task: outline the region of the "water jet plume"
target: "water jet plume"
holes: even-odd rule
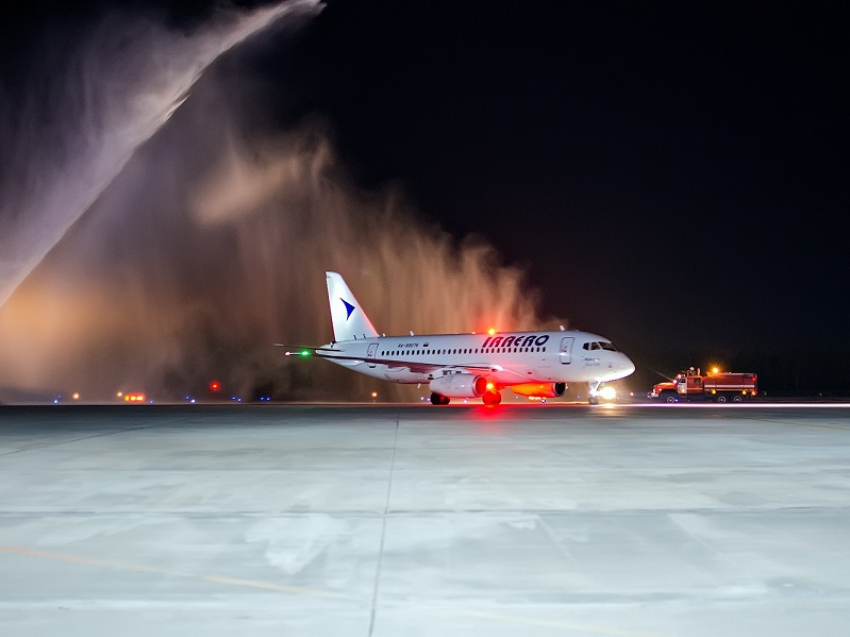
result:
[[[78,41],[62,46],[48,42],[30,62],[24,83],[32,89],[13,103],[5,102],[0,108],[0,238],[0,307],[25,278],[116,177],[139,146],[152,137],[174,113],[210,64],[231,48],[284,17],[311,15],[319,10],[318,0],[292,0],[247,12],[234,9],[218,9],[206,23],[189,33],[167,28],[143,16],[108,14]],[[2,95],[13,95],[12,87],[3,87]]]

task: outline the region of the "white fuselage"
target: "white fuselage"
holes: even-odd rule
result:
[[[613,381],[630,375],[636,367],[625,354],[615,350],[608,340],[595,334],[576,331],[518,332],[491,334],[426,335],[378,337],[339,341],[328,345],[318,355],[344,367],[384,380],[404,384],[426,383],[448,374],[457,373],[460,368],[483,376],[498,387],[534,383],[574,383],[578,382],[601,383]],[[341,355],[364,360],[340,359]],[[417,363],[424,368],[417,370]]]

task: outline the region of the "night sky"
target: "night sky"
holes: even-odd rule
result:
[[[601,332],[640,358],[662,350],[670,361],[683,355],[737,357],[839,348],[846,382],[850,382],[846,214],[850,212],[847,114],[850,110],[846,24],[836,12],[818,5],[726,7],[624,3],[456,3],[332,2],[279,65],[297,89],[294,113],[323,113],[333,124],[340,150],[363,183],[401,182],[421,211],[457,236],[479,232],[495,244],[508,261],[527,266],[529,283],[542,291],[543,311],[571,317],[571,326]]]
[[[545,309],[570,316],[575,325],[615,334],[622,341],[696,342],[701,345],[784,344],[796,333],[813,342],[828,333],[848,345],[848,316],[842,308],[847,236],[839,226],[848,209],[847,115],[848,59],[839,20],[825,12],[801,13],[799,9],[732,11],[709,9],[546,3],[522,10],[515,4],[487,3],[358,3],[334,3],[310,26],[291,59],[280,61],[299,89],[297,112],[323,113],[333,124],[342,153],[364,183],[401,182],[422,211],[458,236],[479,232],[494,242],[507,259],[529,266],[529,281],[542,289]]]
[[[850,209],[848,127],[850,71],[845,20],[834,3],[727,5],[701,4],[328,1],[325,11],[283,42],[255,47],[253,74],[262,81],[279,86],[273,107],[282,130],[312,118],[327,123],[345,167],[362,188],[400,187],[422,216],[458,238],[477,233],[493,244],[507,263],[526,268],[528,286],[540,290],[541,314],[569,317],[571,327],[605,334],[644,367],[674,373],[681,366],[706,364],[708,358],[751,367],[789,390],[822,386],[850,388],[850,308],[848,301],[846,216]],[[28,8],[27,29],[88,18],[107,3],[48,3]],[[188,24],[203,17],[208,5],[161,4],[168,19]],[[23,36],[5,21],[4,66],[27,49]],[[812,373],[812,354],[829,352],[828,375]]]

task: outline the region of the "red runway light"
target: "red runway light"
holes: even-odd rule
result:
[[[220,390],[220,386],[219,382],[215,381],[211,381],[213,382],[210,382],[209,387],[211,391],[216,392]]]

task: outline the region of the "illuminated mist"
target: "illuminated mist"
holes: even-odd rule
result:
[[[75,51],[46,50],[34,64],[27,79],[32,88],[19,104],[0,106],[0,131],[2,138],[0,188],[0,306],[117,175],[135,151],[166,122],[207,67],[223,53],[288,14],[316,11],[318,0],[294,0],[247,13],[219,10],[204,27],[189,34],[167,29],[143,17],[111,15],[99,22]]]
[[[422,393],[367,378],[320,360],[285,358],[272,342],[322,344],[332,338],[324,271],[333,269],[343,274],[379,331],[389,334],[445,332],[542,327],[520,270],[503,266],[491,247],[481,240],[470,238],[459,244],[441,230],[419,221],[397,188],[367,193],[354,185],[336,159],[326,127],[316,121],[284,133],[261,115],[263,84],[246,77],[236,50],[200,78],[188,99],[147,143],[138,149],[80,219],[0,309],[0,386],[32,392],[80,392],[85,400],[113,400],[117,391],[146,391],[153,399],[213,398],[206,385],[213,379],[221,383],[223,397],[334,400],[362,400],[375,388],[382,400],[410,399]],[[54,180],[57,202],[68,178],[64,173]],[[74,192],[73,205],[85,198]]]

